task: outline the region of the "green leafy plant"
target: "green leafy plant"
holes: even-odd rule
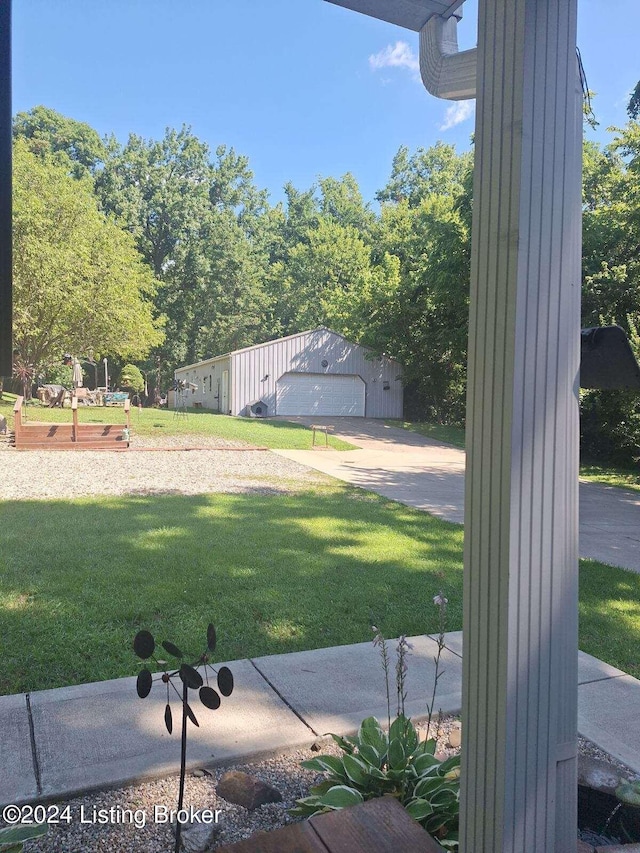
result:
[[[327,774],[327,779],[311,789],[309,796],[299,800],[290,814],[305,817],[358,804],[372,798],[387,795],[396,797],[410,815],[420,823],[445,849],[458,851],[459,795],[459,777],[460,757],[456,755],[441,761],[435,756],[436,740],[421,741],[411,720],[400,714],[393,722],[387,734],[374,717],[365,718],[354,738],[331,735],[342,751],[343,756],[322,755],[302,762],[302,767]]]
[[[0,853],[21,853],[24,848],[24,842],[41,836],[47,833],[48,828],[47,824],[21,825],[17,825],[0,828]]]
[[[640,780],[635,780],[622,783],[614,792],[619,802],[609,818],[607,824],[608,825],[619,810],[624,806],[630,807],[633,809],[640,809]],[[621,837],[621,841],[628,842],[632,844],[638,840],[637,827],[628,826],[628,819],[626,822],[624,817],[631,817],[633,812],[629,813],[622,810],[618,819],[618,833]],[[632,822],[637,825],[637,820]]]
[[[305,817],[358,804],[368,799],[386,795],[394,796],[419,823],[446,849],[458,851],[460,755],[440,760],[435,754],[440,724],[440,714],[435,738],[428,738],[435,707],[438,682],[443,672],[440,663],[445,644],[448,599],[441,592],[432,600],[439,609],[439,632],[434,660],[435,672],[431,700],[427,705],[428,717],[425,740],[421,742],[412,721],[405,715],[407,660],[413,647],[404,635],[399,638],[396,649],[395,681],[396,693],[396,719],[391,723],[391,663],[387,643],[381,631],[372,625],[374,647],[379,648],[385,679],[388,729],[386,733],[376,718],[369,717],[363,721],[355,738],[331,735],[344,754],[340,757],[324,755],[302,762],[302,767],[327,774],[327,778],[311,789],[309,796],[296,801],[298,805],[290,811],[292,815]]]
[[[624,804],[638,808],[640,805],[640,781],[638,780],[623,783],[615,790],[616,797]]]
[[[120,379],[120,385],[124,388],[130,389],[135,393],[141,393],[144,389],[145,385],[144,378],[140,370],[136,365],[130,364],[126,364],[122,369]]]
[[[55,363],[48,367],[45,374],[45,383],[50,384],[61,385],[66,388],[71,388],[73,384],[73,367],[69,364]]]

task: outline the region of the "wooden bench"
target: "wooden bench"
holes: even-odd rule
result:
[[[328,435],[329,431],[333,431],[333,427],[329,425],[317,424],[311,424],[312,434],[312,447],[316,447],[316,432],[323,433],[325,437],[325,442],[324,447],[328,449]]]
[[[246,840],[218,848],[216,853],[445,853],[442,849],[393,797],[386,796],[381,798],[372,799],[360,805],[319,815],[303,822],[270,832],[262,832]]]

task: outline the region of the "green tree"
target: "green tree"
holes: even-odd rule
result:
[[[290,248],[287,267],[283,282],[283,290],[295,318],[295,325],[300,329],[325,325],[358,342],[367,338],[368,324],[375,322],[375,317],[385,303],[393,298],[398,285],[398,262],[386,254],[381,264],[373,264],[371,249],[353,226],[340,224],[332,219],[322,218],[315,229],[309,229],[304,240]]]
[[[164,336],[152,302],[157,283],[136,250],[132,238],[99,211],[89,179],[76,180],[70,177],[65,167],[49,158],[34,155],[24,140],[17,139],[14,146],[14,276],[15,298],[14,316],[15,346],[22,362],[33,365],[36,373],[44,373],[49,365],[57,363],[65,351],[143,358]]]
[[[274,322],[271,326],[279,333],[287,334],[325,324],[359,341],[367,332],[367,315],[373,324],[373,317],[381,300],[394,290],[397,282],[397,266],[390,258],[374,260],[371,237],[376,224],[376,217],[364,202],[354,177],[348,174],[339,179],[320,177],[316,186],[302,192],[289,183],[285,186],[286,204],[265,212],[262,219],[268,223],[266,244],[268,261],[265,271],[265,285]]]
[[[617,324],[623,327],[638,358],[640,358],[640,339],[637,332],[640,323],[640,122],[632,120],[623,128],[613,130],[615,135],[611,143],[603,147],[591,142],[585,144],[583,178],[583,285],[582,326]],[[637,392],[589,390],[581,393],[581,448],[583,456],[587,460],[626,466],[636,464],[640,456],[640,396]]]
[[[635,120],[640,117],[640,81],[638,81],[631,96],[627,108],[628,117]]]
[[[106,158],[108,149],[95,130],[86,124],[66,117],[52,109],[42,106],[37,106],[26,112],[19,113],[14,117],[13,128],[14,139],[24,139],[30,151],[42,158],[51,157],[68,168],[71,174],[78,178],[93,174]]]
[[[405,391],[405,408],[409,416],[460,424],[464,418],[470,265],[471,181],[472,160],[468,154],[456,155],[454,148],[439,143],[431,149],[419,149],[413,156],[405,149],[400,150],[394,161],[391,179],[379,197],[384,200],[377,234],[374,239],[377,252],[396,256],[400,265],[400,282],[395,300],[389,304],[385,324],[378,333],[383,337],[377,348],[394,353],[404,365]]]
[[[165,343],[153,352],[151,362],[146,366],[160,386],[168,381],[175,367],[227,349],[252,343],[265,334],[263,275],[259,270],[266,262],[266,253],[260,246],[260,219],[266,197],[254,188],[247,160],[233,150],[220,145],[213,157],[208,147],[184,127],[180,131],[168,130],[160,142],[131,136],[127,144],[110,158],[96,183],[103,207],[134,235],[138,248],[160,282],[155,300],[158,309],[167,318]]]
[[[416,207],[426,198],[434,194],[452,196],[456,196],[464,191],[464,182],[473,162],[472,152],[457,154],[453,145],[438,142],[428,149],[419,148],[411,155],[405,145],[399,149],[393,160],[391,176],[384,189],[377,194],[377,199],[381,202],[398,203],[404,200],[411,207]]]
[[[139,368],[133,364],[126,364],[122,369],[120,377],[120,386],[126,389],[129,389],[135,393],[140,393],[144,391],[145,387],[145,383],[144,378]]]

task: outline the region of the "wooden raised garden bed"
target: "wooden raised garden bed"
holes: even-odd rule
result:
[[[107,424],[82,424],[78,422],[77,397],[72,398],[72,422],[67,424],[30,422],[24,423],[22,417],[22,407],[23,397],[18,396],[14,408],[14,442],[16,449],[23,450],[41,449],[50,450],[128,450],[130,434],[130,403],[128,399],[124,403],[125,422],[121,425]]]

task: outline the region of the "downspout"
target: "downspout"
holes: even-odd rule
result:
[[[441,99],[456,100],[472,99],[476,97],[477,48],[464,51],[458,51],[457,32],[459,12],[446,19],[438,15],[431,17],[420,32],[420,46],[419,53],[421,77],[424,85],[429,93]]]

